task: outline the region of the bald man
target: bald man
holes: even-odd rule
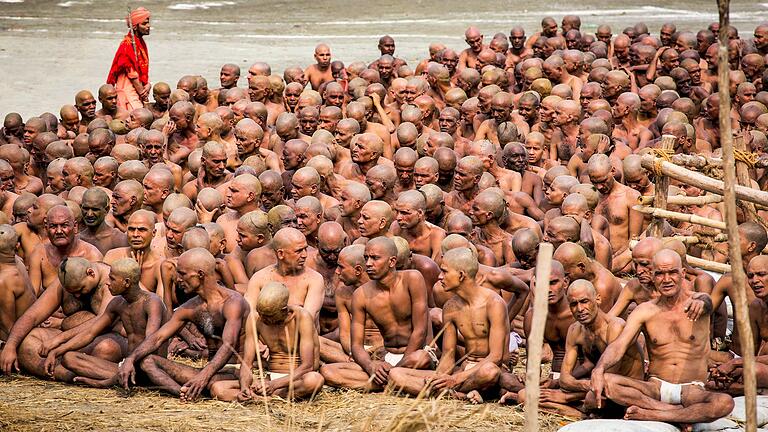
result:
[[[209,252],[201,248],[196,248],[186,252],[180,256],[176,270],[178,282],[188,294],[197,295],[175,310],[169,321],[148,337],[121,362],[118,373],[121,386],[126,388],[136,384],[136,366],[137,362],[150,381],[164,391],[180,397],[182,401],[194,401],[215,382],[224,379],[234,379],[233,375],[220,372],[239,345],[240,334],[250,309],[248,304],[239,293],[225,288],[218,284],[216,273],[216,260]],[[206,339],[210,359],[204,368],[199,369],[172,361],[154,353],[188,323],[194,324]]]
[[[576,153],[579,136],[579,124],[581,120],[581,106],[577,101],[571,100],[561,100],[556,105],[556,112],[553,119],[554,130],[550,142],[549,157],[553,160],[558,160],[563,164],[567,164],[571,157]]]
[[[398,194],[403,191],[410,190],[415,188],[414,177],[414,168],[419,156],[417,152],[410,148],[404,147],[397,150],[394,155],[393,159],[397,176],[397,180],[394,187],[394,192]]]
[[[616,181],[614,177],[615,171],[608,156],[601,154],[591,156],[587,165],[587,171],[591,182],[600,194],[600,199],[595,212],[605,217],[609,222],[610,240],[614,255],[612,262],[612,271],[618,272],[627,271],[631,261],[631,253],[629,249],[629,240],[640,235],[643,223],[643,215],[632,208],[636,204],[640,193],[633,189]]]
[[[123,180],[116,185],[112,193],[111,205],[112,211],[107,217],[107,221],[122,232],[126,232],[128,220],[131,215],[142,207],[144,198],[144,189],[141,183],[135,180]]]
[[[271,246],[275,253],[277,262],[254,273],[249,282],[245,297],[250,303],[256,300],[262,287],[269,282],[278,282],[290,287],[290,297],[289,304],[301,306],[311,314],[313,320],[317,321],[323,304],[325,289],[325,283],[321,274],[306,265],[308,247],[306,238],[302,232],[294,228],[283,228],[274,235]]]
[[[479,158],[472,156],[467,156],[458,161],[456,166],[453,184],[453,190],[446,197],[445,202],[447,206],[466,213],[470,210],[472,201],[479,192],[478,185],[484,169],[483,162]]]
[[[576,280],[569,286],[566,297],[572,314],[576,321],[570,326],[566,339],[566,350],[559,381],[561,391],[551,390],[544,390],[541,395],[545,406],[563,412],[569,412],[580,418],[582,411],[573,409],[574,403],[581,405],[582,400],[591,390],[591,382],[586,374],[591,372],[591,367],[597,363],[608,345],[618,337],[626,324],[622,319],[608,315],[599,308],[600,299],[593,285],[586,280]],[[629,349],[620,362],[613,367],[613,373],[641,380],[644,375],[643,360],[644,354],[641,346],[636,342]],[[584,361],[579,364],[577,359],[581,355],[585,356]]]
[[[321,177],[315,168],[309,167],[301,167],[292,175],[291,182],[293,187],[291,193],[295,201],[306,196],[312,196],[318,200],[326,212],[332,208],[339,205],[339,201],[321,191]]]
[[[323,83],[333,81],[335,81],[330,67],[331,61],[331,52],[328,45],[321,43],[316,46],[314,52],[314,58],[316,63],[307,67],[304,72],[304,75],[309,82],[313,90],[318,90]]]
[[[317,232],[320,225],[324,221],[323,212],[323,208],[318,199],[311,196],[305,196],[296,201],[294,210],[296,215],[297,227],[305,236],[306,240],[310,247],[317,248]]]
[[[19,235],[21,247],[20,252],[26,264],[34,249],[46,238],[44,221],[47,213],[53,206],[65,204],[64,200],[56,195],[50,194],[43,194],[37,197],[28,211],[28,217],[27,221],[14,224],[14,229]]]
[[[11,225],[0,225],[0,341],[6,341],[14,324],[36,300],[36,296],[29,279],[23,260],[16,255],[16,245],[18,241],[18,236]]]
[[[476,241],[480,244],[489,248],[493,253],[496,258],[499,265],[507,264],[513,262],[515,259],[511,244],[512,235],[499,226],[505,211],[505,205],[503,197],[498,193],[491,191],[483,191],[476,196],[471,205],[468,215],[472,220],[473,224],[479,228],[476,232]]]
[[[165,169],[165,165],[161,165],[156,168],[149,171],[142,180],[142,185],[144,189],[144,204],[148,209],[152,211],[157,215],[159,220],[162,220],[163,213],[162,208],[166,199],[174,190],[174,176],[170,169]]]
[[[443,320],[444,326],[442,356],[435,372],[396,367],[390,371],[390,380],[396,386],[413,395],[418,395],[426,388],[434,392],[447,391],[450,396],[478,403],[483,401],[482,393],[486,394],[496,386],[508,353],[509,323],[505,301],[497,293],[482,290],[475,280],[479,265],[476,257],[469,248],[458,248],[447,251],[442,258],[440,283],[444,290],[454,295],[443,307]],[[457,359],[457,350],[460,333],[467,351],[462,360]]]
[[[200,169],[196,172],[196,178],[186,183],[182,189],[183,193],[191,199],[196,199],[198,193],[204,188],[209,187],[219,190],[222,194],[226,194],[225,184],[231,180],[234,175],[227,168],[227,156],[226,149],[219,142],[209,141],[203,147]]]
[[[522,185],[522,176],[517,172],[502,167],[498,162],[498,146],[494,146],[490,141],[484,140],[477,140],[469,147],[469,155],[479,158],[483,163],[484,169],[493,176],[496,184],[508,195],[521,191]]]
[[[153,102],[146,101],[143,106],[150,111],[156,119],[167,117],[170,106],[170,102],[171,88],[166,82],[159,82],[154,84],[152,88]]]
[[[226,205],[229,210],[217,218],[216,222],[221,225],[225,232],[227,243],[226,252],[229,253],[236,249],[238,236],[237,231],[238,220],[245,214],[255,210],[260,210],[261,192],[261,185],[257,178],[250,174],[243,174],[234,178],[227,187],[226,201]]]
[[[107,224],[106,217],[109,212],[110,206],[110,199],[106,192],[102,189],[97,187],[92,187],[83,194],[81,205],[82,219],[85,229],[79,232],[80,239],[95,246],[102,254],[106,254],[111,249],[128,246],[128,239],[125,233]]]
[[[371,281],[355,290],[352,296],[351,347],[353,362],[325,364],[321,369],[321,373],[330,386],[382,391],[389,381],[389,372],[394,367],[403,367],[417,369],[431,368],[432,360],[427,351],[422,349],[431,339],[431,328],[428,324],[427,292],[422,275],[414,270],[397,271],[397,249],[392,239],[381,237],[370,240],[365,246],[366,270]],[[384,338],[384,346],[373,358],[363,345],[365,337],[365,323],[367,314],[371,316]]]
[[[483,43],[483,36],[476,27],[472,26],[465,31],[465,40],[469,47],[463,50],[460,54],[457,69],[471,68],[473,69],[477,68],[478,59],[477,58],[479,53],[486,47]]]
[[[641,196],[654,196],[655,184],[651,181],[650,181],[648,172],[641,165],[641,156],[637,155],[629,155],[623,159],[623,180],[626,185],[640,192]]]
[[[767,335],[766,311],[768,307],[766,303],[768,293],[766,289],[768,262],[768,255],[758,255],[750,260],[747,267],[747,275],[750,287],[755,297],[749,304],[750,322],[757,331],[755,335],[756,347],[761,346]],[[707,384],[707,388],[714,391],[721,391],[736,396],[744,394],[743,371],[743,358],[737,354],[734,358],[710,370],[710,380]],[[763,388],[768,381],[767,367],[768,359],[762,349],[757,349],[755,361],[756,375],[758,388]]]
[[[164,134],[168,140],[168,147],[169,159],[173,162],[179,164],[183,164],[191,152],[195,150],[199,144],[199,140],[195,126],[195,108],[190,102],[184,101],[180,101],[173,104],[169,111],[169,121],[163,129]]]
[[[681,282],[685,275],[679,255],[672,250],[661,250],[654,255],[653,264],[654,284],[660,295],[657,299],[639,305],[628,318],[626,325],[618,337],[606,349],[592,372],[591,382],[598,408],[602,405],[604,396],[627,408],[625,419],[665,421],[687,423],[710,422],[727,415],[732,409],[733,401],[729,395],[704,391],[704,383],[707,378],[707,361],[710,348],[709,336],[711,307],[699,319],[692,321],[682,306],[692,297],[691,292],[683,288]],[[616,365],[632,345],[642,330],[644,334],[650,359],[649,368],[650,381],[644,381],[607,373],[607,369]],[[679,337],[670,337],[670,329],[675,329]]]
[[[557,260],[561,262],[567,274],[571,280],[582,279],[590,281],[595,287],[600,295],[601,301],[600,308],[607,312],[610,311],[621,291],[621,286],[618,279],[607,269],[595,260],[588,257],[583,247],[575,243],[569,242],[564,242],[556,250],[554,255]]]
[[[361,210],[365,204],[371,200],[371,194],[368,188],[361,183],[350,181],[345,184],[340,195],[339,214],[336,220],[348,235],[351,242],[355,242],[361,235],[357,225]]]
[[[324,282],[324,300],[319,316],[319,331],[322,335],[338,341],[338,317],[335,296],[335,291],[339,283],[337,272],[339,252],[350,243],[341,225],[335,222],[324,222],[318,229],[318,248],[308,253],[306,265],[320,274]]]
[[[69,208],[63,205],[57,205],[48,210],[44,220],[45,228],[49,243],[39,243],[32,252],[29,259],[29,271],[31,283],[36,293],[40,293],[42,289],[48,289],[57,285],[56,270],[63,259],[69,257],[81,257],[93,262],[101,261],[102,255],[96,247],[80,239],[77,232],[74,216]]]
[[[151,169],[156,165],[165,165],[169,170],[173,176],[173,182],[174,190],[180,189],[182,185],[182,168],[177,164],[173,162],[168,158],[167,147],[167,138],[160,131],[150,130],[145,133],[140,134],[137,141],[142,156],[141,160],[147,167]]]
[[[43,183],[40,178],[27,173],[29,164],[31,160],[29,152],[15,144],[6,144],[0,147],[0,158],[5,159],[12,167],[14,174],[14,187],[15,193],[21,194],[27,192],[37,195],[41,194],[43,190]]]
[[[103,263],[93,262],[81,257],[71,257],[66,259],[52,268],[52,277],[57,281],[43,292],[35,303],[16,321],[0,356],[0,369],[8,375],[13,369],[25,371],[39,377],[52,377],[59,381],[72,382],[74,374],[57,364],[53,367],[46,367],[46,357],[41,354],[47,351],[46,347],[63,332],[86,322],[105,309],[112,298],[109,288],[109,267]],[[108,333],[98,337],[81,349],[85,353],[114,362],[118,361],[124,352],[125,340],[119,335]],[[60,323],[61,330],[51,328],[34,328],[51,318],[59,308],[65,317]]]
[[[610,268],[612,256],[610,244],[605,238],[596,233],[586,224],[580,223],[578,217],[568,216],[559,216],[554,218],[547,224],[544,235],[544,241],[552,243],[555,248],[559,247],[563,242],[573,242],[582,246],[591,258],[592,257],[605,268]]]
[[[104,262],[110,265],[119,259],[130,258],[136,260],[141,267],[141,283],[143,289],[153,292],[157,291],[159,268],[164,258],[158,251],[150,247],[155,233],[156,215],[146,210],[138,210],[130,216],[127,226],[127,232],[129,246],[109,250],[104,256]]]
[[[570,280],[559,260],[554,259],[552,265],[549,282],[548,307],[548,317],[544,331],[544,343],[549,345],[553,353],[550,379],[541,384],[546,388],[557,388],[562,362],[565,355],[565,341],[569,326],[574,322],[565,294]],[[511,400],[524,401],[525,397],[524,384],[521,384],[511,372],[504,372],[500,378],[501,387],[506,391],[501,401]],[[524,321],[524,330],[526,335],[530,335],[533,313],[532,305],[525,314]]]
[[[390,228],[395,216],[393,209],[389,204],[383,201],[373,200],[365,204],[360,211],[360,216],[357,221],[360,237],[353,243],[358,244],[364,244],[370,239],[381,236],[391,237],[392,235]]]
[[[100,358],[77,350],[85,347],[103,333],[110,331],[113,325],[119,321],[125,329],[127,340],[127,353],[131,351],[168,321],[170,314],[159,296],[140,288],[141,268],[135,260],[128,258],[118,260],[111,265],[109,273],[109,290],[114,297],[110,300],[105,309],[94,318],[57,336],[52,342],[46,343],[41,355],[46,356],[45,370],[52,371],[60,358],[61,366],[75,375],[74,382],[96,387],[110,387],[118,384],[118,363]]]
[[[118,93],[114,86],[110,84],[103,84],[98,91],[98,98],[102,108],[95,113],[96,117],[105,119],[108,122],[114,119],[121,120],[127,120],[130,113],[124,108],[118,105]]]
[[[390,161],[381,157],[383,153],[384,143],[377,135],[369,133],[364,133],[357,136],[351,149],[351,162],[340,169],[339,174],[350,180],[364,182],[366,174],[370,169],[380,163],[384,163],[389,164]]]
[[[440,245],[445,235],[445,231],[441,228],[430,223],[425,220],[426,202],[424,195],[420,192],[414,190],[402,192],[398,197],[393,207],[396,223],[391,226],[392,234],[403,238],[408,241],[410,249],[416,253],[430,257],[434,260],[440,255]]]
[[[243,162],[250,157],[254,156],[261,160],[267,169],[279,171],[280,163],[278,156],[270,150],[261,146],[263,141],[264,133],[263,129],[253,120],[247,118],[239,121],[234,128],[234,135],[236,142],[238,159]]]
[[[283,283],[271,282],[264,285],[254,304],[250,304],[251,312],[247,320],[244,353],[240,368],[239,379],[216,382],[211,386],[211,394],[218,399],[226,401],[236,400],[241,401],[274,396],[299,399],[313,396],[323,388],[324,379],[317,371],[320,364],[318,334],[311,314],[300,306],[289,304],[289,291]],[[269,360],[264,370],[266,376],[251,372],[257,355],[261,355],[258,345],[266,345],[269,351]]]
[[[79,124],[80,118],[76,107],[72,105],[64,105],[60,110],[60,121],[56,132],[58,137],[61,139],[74,139],[79,133]]]

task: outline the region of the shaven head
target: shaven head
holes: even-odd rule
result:
[[[141,268],[137,261],[131,258],[123,258],[116,261],[110,265],[111,271],[114,274],[125,280],[129,281],[131,286],[138,286],[141,275]]]
[[[261,315],[270,317],[274,316],[287,309],[289,297],[289,290],[285,285],[279,282],[271,281],[261,287],[257,301],[256,309],[260,316]]]
[[[66,257],[61,263],[58,270],[58,277],[62,287],[66,290],[77,286],[86,278],[86,273],[92,264],[87,259],[79,257]]]
[[[216,269],[216,260],[212,254],[205,248],[195,248],[185,252],[179,257],[178,266],[182,266],[183,263],[188,268],[193,268],[198,271],[202,271],[207,276],[213,276]]]
[[[297,229],[289,227],[282,228],[276,232],[271,243],[272,248],[276,251],[295,245],[301,242],[305,242],[306,238],[302,232]]]
[[[4,224],[0,226],[0,253],[11,254],[15,254],[15,251],[18,240],[18,235],[12,225]]]
[[[596,289],[593,284],[589,281],[584,279],[578,279],[571,283],[567,291],[567,295],[570,295],[577,290],[581,289],[586,290],[588,297],[594,301],[597,297],[597,293]]]
[[[464,271],[471,280],[473,281],[478,271],[479,265],[476,255],[469,248],[461,247],[449,250],[443,254],[442,263],[448,267],[460,271]]]

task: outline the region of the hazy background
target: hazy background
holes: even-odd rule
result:
[[[186,74],[200,74],[207,78],[211,88],[218,87],[218,70],[224,62],[238,63],[244,70],[256,60],[271,63],[273,72],[281,73],[286,66],[311,64],[314,46],[319,42],[329,43],[334,57],[347,63],[357,60],[371,61],[378,56],[377,39],[385,33],[396,38],[396,55],[413,64],[426,56],[428,42],[441,42],[458,51],[465,48],[463,33],[468,25],[477,25],[488,39],[496,32],[508,33],[512,25],[523,25],[529,35],[538,29],[543,16],[554,16],[559,22],[564,14],[579,14],[582,19],[582,31],[594,32],[598,24],[609,23],[615,36],[625,27],[644,20],[655,34],[663,22],[672,21],[681,29],[696,31],[717,20],[716,1],[652,1],[644,2],[589,0],[574,2],[444,0],[440,1],[399,0],[369,1],[272,1],[256,0],[224,1],[149,1],[129,1],[130,7],[144,6],[152,12],[152,33],[147,39],[150,56],[150,78],[151,82],[166,81],[174,87],[179,77]],[[125,33],[126,2],[101,0],[82,1],[0,0],[0,116],[14,110],[26,117],[49,111],[57,114],[61,105],[74,102],[74,94],[81,89],[96,90],[105,80],[117,45]],[[732,0],[731,21],[747,39],[757,24],[768,19],[768,4],[744,0]]]

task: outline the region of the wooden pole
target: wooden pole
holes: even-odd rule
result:
[[[642,157],[641,164],[644,168],[653,171],[657,161],[659,163],[659,167],[664,175],[712,193],[723,195],[724,193],[725,185],[723,181],[713,179],[703,174],[678,166],[673,163],[665,161],[652,155],[648,154]],[[731,185],[731,189],[735,191],[736,199],[747,201],[764,206],[768,206],[768,192],[763,191],[739,185]],[[731,153],[731,162],[730,166],[733,167],[733,157]],[[728,125],[730,131],[730,122]]]
[[[545,326],[547,318],[549,282],[553,252],[553,245],[549,243],[542,243],[539,247],[536,268],[536,284],[534,292],[532,326],[531,331],[527,338],[527,357],[526,380],[525,386],[526,394],[524,410],[525,414],[525,422],[524,431],[529,432],[539,432],[538,406],[540,390],[541,356]]]
[[[696,196],[672,195],[667,197],[667,205],[681,205],[685,206],[690,205],[702,205],[713,204],[722,202],[723,198],[719,195],[709,194],[710,195]],[[652,205],[655,197],[649,196],[640,196],[638,199],[638,203],[644,205]]]
[[[689,265],[700,268],[706,270],[715,272],[723,274],[731,272],[731,265],[708,260],[707,260],[689,255],[686,255],[686,260]],[[629,244],[630,250],[634,249],[639,241],[637,240],[631,240]],[[673,237],[664,237],[667,238],[675,238]]]
[[[720,104],[719,113],[720,140],[723,154],[725,221],[727,226],[729,257],[732,269],[732,276],[735,294],[732,299],[735,313],[736,323],[739,333],[743,359],[743,377],[745,396],[746,423],[745,428],[747,432],[756,432],[756,385],[754,349],[754,342],[751,325],[749,319],[748,302],[746,293],[747,283],[740,248],[740,239],[737,220],[736,201],[738,194],[735,190],[737,183],[733,137],[729,114],[731,110],[729,89],[728,36],[730,0],[718,0],[719,18],[718,81],[718,88]]]
[[[726,223],[692,214],[676,212],[650,207],[635,205],[632,209],[642,213],[651,215],[656,218],[670,219],[677,221],[682,221],[705,226],[717,229],[726,230]]]
[[[669,184],[670,180],[668,176],[663,175],[655,177],[654,207],[666,210],[667,204]],[[662,238],[664,229],[664,218],[657,215],[653,215],[653,219],[650,224],[648,232],[650,236]],[[676,137],[671,135],[663,135],[660,142],[660,147],[664,150],[673,151],[675,145]]]

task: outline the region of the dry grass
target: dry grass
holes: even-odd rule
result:
[[[57,383],[19,375],[0,377],[0,431],[66,431],[70,430],[127,431],[192,431],[205,430],[228,431],[256,430],[265,431],[461,431],[522,430],[523,413],[520,408],[489,403],[473,405],[453,400],[420,400],[380,394],[363,394],[351,391],[340,391],[327,388],[311,403],[305,402],[290,404],[278,400],[270,401],[267,414],[263,403],[245,405],[208,400],[186,405],[174,398],[146,389],[135,390],[130,396],[118,389],[99,390]],[[559,416],[540,414],[541,431],[555,431],[569,420]]]

